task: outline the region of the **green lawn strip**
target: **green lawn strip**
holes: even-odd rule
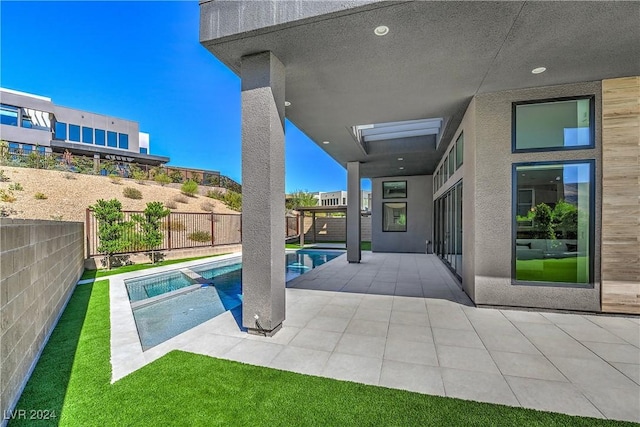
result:
[[[263,426],[290,425],[325,426],[329,425],[388,426],[426,425],[443,426],[469,425],[474,426],[599,426],[634,425],[629,423],[578,417],[428,395],[334,380],[242,364],[179,351],[173,351],[112,385],[110,381],[109,282],[105,280],[76,288],[73,296],[43,353],[17,407],[24,410],[39,409],[55,410],[59,418],[53,421],[13,420],[10,426],[35,425],[109,426],[233,425]]]
[[[81,280],[105,277],[118,274],[136,271],[184,262],[219,256],[227,254],[212,254],[214,255],[209,255],[194,257],[163,261],[153,264],[149,263],[135,264],[114,268],[110,270],[85,270],[80,279]]]

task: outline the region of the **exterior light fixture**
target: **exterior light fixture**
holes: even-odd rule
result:
[[[536,67],[538,68],[534,68],[531,72],[534,74],[540,74],[546,71],[546,67]]]
[[[379,26],[374,29],[374,34],[378,36],[384,36],[388,34],[389,30],[390,29],[386,26],[382,25],[383,26]]]
[[[288,107],[291,106],[291,102],[287,101],[286,100],[284,104],[286,106],[284,107]]]
[[[403,161],[404,160],[403,157],[398,157],[397,160],[399,161]]]
[[[399,170],[404,170],[404,167],[399,167]]]
[[[326,145],[330,144],[330,141],[323,141],[322,144]]]

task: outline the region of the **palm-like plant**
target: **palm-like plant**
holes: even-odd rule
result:
[[[286,205],[287,209],[294,209],[297,207],[306,207],[315,206],[318,204],[318,200],[313,193],[306,191],[298,190],[293,192],[287,200]]]

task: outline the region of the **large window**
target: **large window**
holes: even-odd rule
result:
[[[448,171],[449,177],[453,176],[453,173],[454,175],[456,169],[455,164],[455,149],[451,149],[448,159]]]
[[[69,124],[69,140],[71,141],[80,142],[80,126],[72,124]]]
[[[21,122],[21,127],[30,129],[34,127],[34,124],[30,116],[27,112],[26,109],[22,109]]]
[[[513,151],[539,151],[589,148],[594,146],[594,97],[582,97],[580,98],[563,98],[555,100],[532,101],[513,104]]]
[[[128,149],[129,145],[128,144],[128,136],[129,135],[120,133],[119,136],[119,148],[124,149]]]
[[[92,144],[93,142],[93,128],[86,127],[82,127],[82,142]]]
[[[3,104],[0,104],[0,123],[4,125],[18,126],[18,109],[19,108]]]
[[[63,122],[55,122],[55,126],[54,131],[55,131],[54,138],[57,140],[61,140],[63,141],[67,139],[67,124]]]
[[[117,134],[116,132],[108,131],[107,134],[107,145],[110,147],[117,147]]]
[[[513,276],[516,282],[539,282],[543,284],[555,284],[559,283],[587,285],[592,283],[593,259],[592,255],[593,239],[593,198],[594,166],[593,161],[578,161],[580,162],[519,164],[514,165],[514,231]]]
[[[443,185],[447,181],[449,177],[448,168],[448,163],[449,161],[448,156],[443,163],[442,165],[443,175]]]
[[[95,145],[105,146],[105,131],[101,129],[95,129]]]
[[[394,202],[390,203],[383,203],[383,231],[388,232],[406,232],[407,228],[407,203],[403,202]]]
[[[456,170],[462,166],[463,162],[464,142],[464,137],[462,132],[456,141],[455,147],[456,159]]]

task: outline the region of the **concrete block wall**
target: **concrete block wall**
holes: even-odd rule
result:
[[[316,216],[315,239],[314,236],[312,217],[309,216],[304,218],[305,242],[310,243],[314,241],[318,242],[337,241],[346,241],[346,217],[324,217]],[[361,219],[361,241],[371,241],[371,216],[363,216]]]
[[[84,255],[83,224],[79,222],[71,222],[7,219],[3,217],[0,221],[0,414],[13,408],[44,345],[83,270]]]

